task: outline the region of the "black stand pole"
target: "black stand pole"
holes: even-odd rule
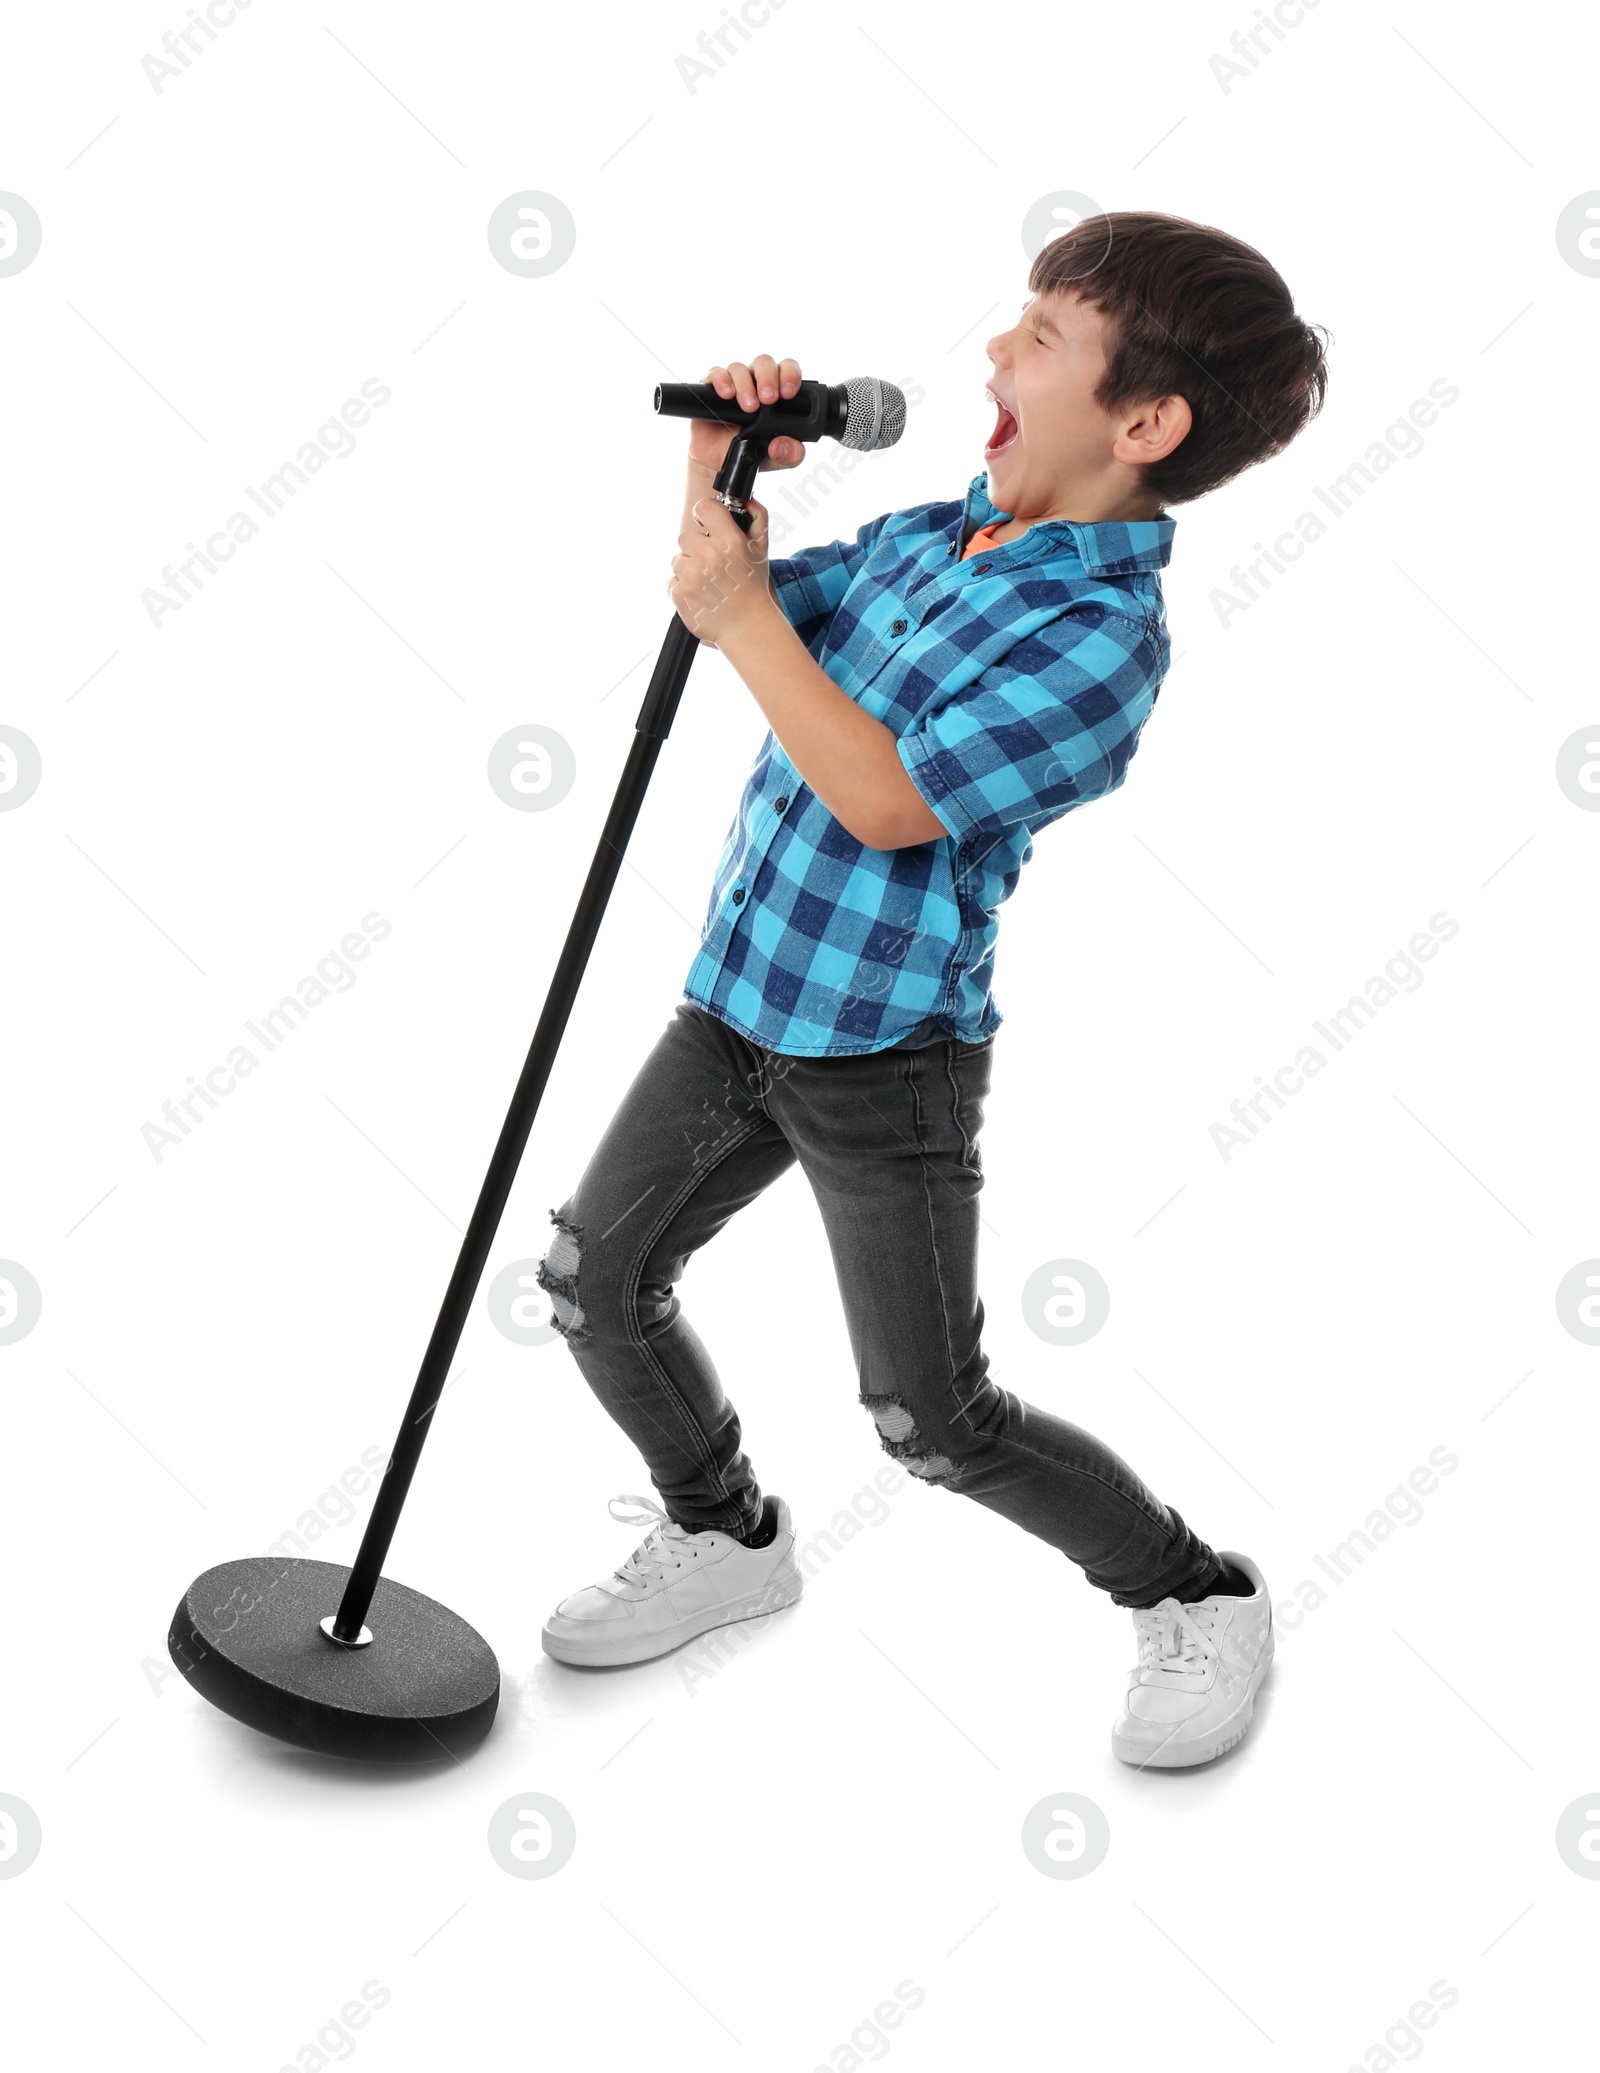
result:
[[[327,1629],[330,1639],[348,1646],[358,1645],[371,1600],[510,1192],[659,752],[670,731],[700,641],[676,614],[666,633],[635,727],[635,738],[549,988],[547,998],[455,1266],[336,1618]],[[744,530],[751,524],[744,507],[767,442],[736,438],[714,485]]]

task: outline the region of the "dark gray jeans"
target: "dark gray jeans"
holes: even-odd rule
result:
[[[565,1342],[594,1393],[639,1449],[670,1518],[692,1530],[747,1531],[761,1515],[762,1495],[717,1370],[673,1291],[691,1255],[798,1159],[821,1209],[865,1405],[886,1451],[924,1482],[964,1494],[1061,1550],[1121,1606],[1202,1597],[1221,1569],[1214,1552],[1105,1445],[1069,1422],[1027,1404],[988,1378],[976,1277],[981,1173],[978,1144],[994,1046],[943,1039],[922,1048],[806,1060],[764,1050],[685,999],[642,1064],[569,1200],[550,1214],[558,1229],[538,1272]],[[804,1315],[786,1291],[785,1316]]]

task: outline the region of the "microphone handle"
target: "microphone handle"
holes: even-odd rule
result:
[[[699,420],[739,426],[748,433],[755,429],[771,438],[783,436],[809,442],[824,436],[840,437],[849,405],[845,384],[831,386],[803,379],[795,397],[762,404],[756,412],[743,411],[736,398],[722,398],[712,384],[666,383],[656,385],[654,407],[658,416]]]

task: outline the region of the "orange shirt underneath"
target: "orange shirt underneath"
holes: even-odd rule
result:
[[[974,534],[964,550],[961,559],[965,560],[974,554],[994,544],[993,536],[1004,521],[996,521],[982,528]]]

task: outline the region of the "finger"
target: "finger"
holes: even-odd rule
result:
[[[769,403],[777,400],[779,392],[779,375],[777,363],[770,354],[761,354],[753,361],[751,369],[761,401]]]
[[[734,391],[741,409],[752,411],[758,407],[759,400],[750,368],[746,363],[736,361],[729,363],[728,372],[734,384]]]
[[[709,369],[703,379],[706,384],[713,385],[721,396],[730,398],[733,393],[733,383],[728,369],[720,365],[715,365]]]
[[[787,357],[780,363],[779,376],[783,397],[792,398],[797,393],[801,378],[799,363],[791,357]]]
[[[701,527],[703,535],[712,532],[721,521],[729,517],[725,507],[714,498],[699,498],[691,507],[691,515]]]

